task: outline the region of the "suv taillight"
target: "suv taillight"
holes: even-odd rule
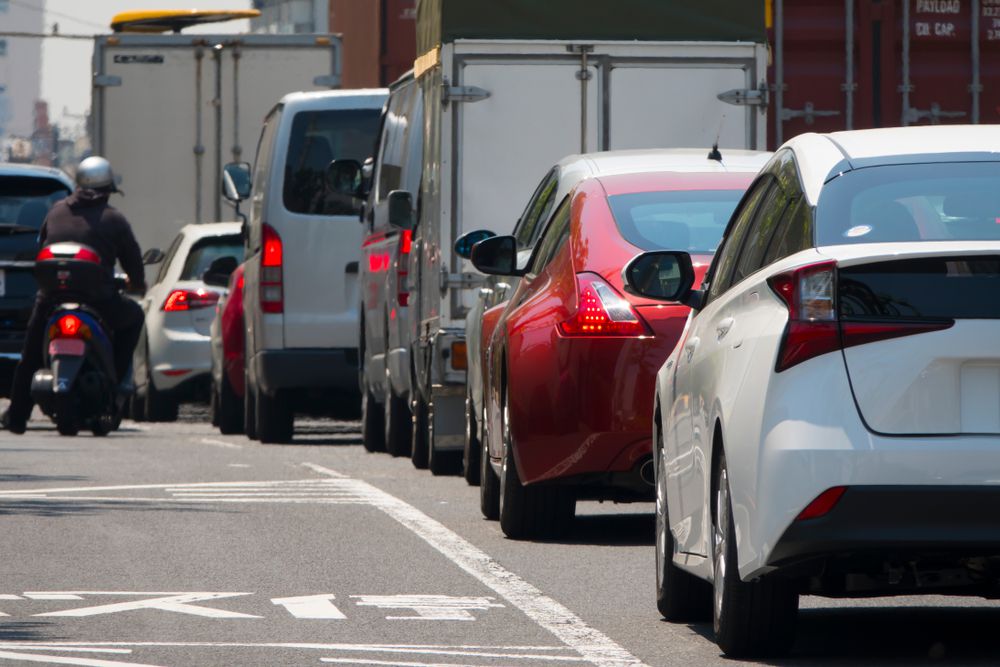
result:
[[[407,283],[408,271],[408,256],[411,250],[412,244],[412,232],[409,230],[403,230],[400,235],[398,258],[397,259],[397,302],[400,307],[407,307],[409,294]]]
[[[582,273],[577,275],[578,295],[577,311],[571,318],[559,324],[559,328],[562,334],[568,336],[601,337],[611,336],[626,337],[652,335],[652,332],[630,303],[596,275]]]
[[[838,315],[837,292],[837,266],[835,261],[824,261],[772,276],[768,280],[770,287],[784,302],[790,313],[776,363],[776,372],[780,372],[809,359],[844,348],[883,340],[949,328],[954,322],[865,321],[841,320]]]
[[[260,287],[260,301],[262,311],[266,313],[283,313],[283,276],[282,272],[283,258],[283,245],[280,237],[272,227],[265,223],[262,227],[262,245]]]

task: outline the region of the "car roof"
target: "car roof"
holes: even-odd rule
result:
[[[238,222],[216,222],[214,223],[196,223],[188,224],[182,227],[181,232],[184,236],[194,241],[213,236],[221,236],[240,235],[242,230],[242,223]]]
[[[652,192],[681,191],[697,191],[710,190],[715,191],[730,190],[742,192],[751,184],[757,172],[707,172],[655,171],[630,174],[617,174],[595,177],[601,184],[608,196]]]
[[[793,151],[807,198],[814,206],[817,202],[823,186],[835,173],[840,173],[863,167],[903,163],[989,160],[1000,161],[1000,125],[942,125],[938,126],[916,126],[847,131],[824,134],[809,133],[797,136],[781,146]]]
[[[16,176],[17,177],[35,177],[55,179],[61,181],[71,192],[74,188],[73,182],[66,173],[59,169],[35,165],[0,162],[0,178]]]
[[[381,110],[389,92],[386,88],[335,90],[321,91],[297,92],[285,95],[281,100],[280,105],[286,109],[295,111],[306,110],[351,109],[374,109]]]

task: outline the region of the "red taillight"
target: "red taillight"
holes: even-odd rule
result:
[[[75,253],[74,259],[81,261],[86,261],[96,263],[100,263],[101,261],[100,256],[95,252],[87,248],[81,248]]]
[[[219,294],[213,291],[201,289],[195,290],[176,289],[169,293],[161,309],[166,312],[176,312],[194,310],[208,307],[216,305],[219,299]]]
[[[260,299],[263,312],[268,313],[283,313],[283,245],[280,237],[270,225],[264,224],[262,228],[262,248],[260,287]]]
[[[36,257],[36,261],[43,261],[56,259],[75,260],[97,263],[101,262],[100,256],[92,249],[74,244],[67,244],[56,244],[42,248]]]
[[[652,335],[650,329],[627,300],[620,295],[610,286],[594,274],[577,274],[578,304],[576,312],[571,318],[559,324],[560,331],[566,336],[639,336]]]
[[[407,284],[408,270],[408,256],[412,247],[412,232],[408,230],[401,231],[399,247],[399,256],[397,259],[397,302],[399,306],[404,307],[408,306],[408,301],[409,293]]]
[[[823,516],[830,512],[839,501],[847,489],[846,485],[829,488],[818,496],[804,508],[796,518],[798,521],[818,518]]]
[[[59,336],[66,338],[75,338],[81,335],[82,323],[80,319],[74,315],[64,315],[58,320],[57,324],[59,331]]]
[[[43,247],[36,257],[36,261],[42,261],[54,259],[54,255],[50,247]]]

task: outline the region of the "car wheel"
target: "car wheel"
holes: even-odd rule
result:
[[[245,388],[244,397],[244,431],[248,438],[252,440],[258,440],[256,410],[256,388],[251,384],[249,374],[245,370],[245,380],[244,384]]]
[[[411,450],[411,460],[415,468],[424,469],[428,467],[429,430],[429,418],[427,405],[418,394],[413,403]]]
[[[656,592],[657,608],[665,620],[675,622],[708,620],[711,616],[712,588],[708,583],[679,568],[673,563],[674,543],[670,529],[667,509],[666,472],[665,457],[660,453],[656,476],[656,504],[655,508],[656,544]]]
[[[486,421],[484,416],[484,432],[480,442],[479,468],[480,488],[480,507],[482,515],[489,520],[499,520],[500,496],[500,484],[499,479],[492,466],[488,449],[488,439],[485,426]]]
[[[213,378],[210,385],[210,398],[209,402],[210,412],[210,422],[212,426],[217,428],[219,425],[219,390],[217,385]]]
[[[405,400],[395,395],[387,370],[385,378],[384,411],[384,433],[385,447],[389,454],[395,457],[410,456],[410,449],[412,445],[412,419],[409,409]]]
[[[144,410],[146,420],[152,422],[172,422],[176,421],[178,417],[179,407],[178,401],[165,392],[157,390],[150,377],[147,381]]]
[[[465,432],[463,452],[463,477],[470,486],[479,486],[481,477],[480,462],[482,446],[478,438],[477,425],[474,413],[474,403],[471,396],[467,391],[465,406],[466,415],[465,420]]]
[[[361,426],[363,447],[369,452],[380,452],[385,450],[385,432],[383,411],[376,401],[371,391],[366,384],[362,396],[362,422]]]
[[[502,394],[502,433],[503,455],[500,479],[499,517],[501,529],[506,536],[517,539],[554,536],[566,530],[571,523],[575,512],[575,498],[568,489],[554,486],[526,486],[521,483],[515,461],[510,424],[511,420],[506,386]]]
[[[713,624],[718,645],[727,656],[735,658],[775,656],[787,652],[792,645],[798,606],[798,595],[793,582],[773,575],[761,577],[755,581],[745,582],[739,577],[737,547],[725,456],[721,456],[717,472],[713,513]]]
[[[427,466],[431,473],[436,476],[453,475],[459,474],[462,460],[462,451],[443,451],[435,447],[434,418],[434,406],[433,401],[428,406],[427,421],[428,425],[427,448],[428,453]]]
[[[261,442],[267,444],[279,444],[291,442],[293,437],[294,427],[294,415],[286,395],[279,391],[273,397],[258,389],[256,393],[256,426],[257,435]]]
[[[127,413],[130,419],[137,422],[142,422],[146,421],[145,410],[145,402],[144,397],[135,392],[128,400]]]
[[[244,429],[243,401],[236,395],[225,371],[223,371],[220,385],[215,393],[214,399],[216,407],[217,425],[221,433],[226,435],[243,433]]]

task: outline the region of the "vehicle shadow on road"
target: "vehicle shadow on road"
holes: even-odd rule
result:
[[[28,621],[0,621],[0,642],[29,641],[66,641],[67,637],[52,634],[51,630],[55,629],[56,624],[52,622]]]
[[[0,517],[13,516],[26,516],[44,518],[54,518],[72,516],[91,516],[103,513],[116,512],[139,512],[220,513],[233,514],[241,512],[236,508],[200,505],[201,504],[172,502],[166,499],[162,502],[136,502],[123,498],[119,500],[80,500],[66,501],[54,499],[0,499]]]
[[[624,514],[609,514],[577,515],[564,534],[558,537],[538,541],[562,544],[579,544],[603,546],[653,546],[655,542],[655,514]]]
[[[0,473],[0,484],[7,483],[30,483],[53,482],[75,482],[84,481],[90,479],[89,477],[74,475],[43,475],[21,474],[6,474]]]
[[[291,445],[358,445],[362,444],[360,425],[355,422],[317,421],[311,423],[301,424],[296,424],[294,437]]]
[[[1000,654],[1000,608],[970,607],[903,607],[855,608],[800,609],[795,644],[788,658],[764,661],[760,664],[781,665],[904,665],[927,664],[962,665],[996,665]],[[714,643],[712,623],[689,625],[691,629]]]

